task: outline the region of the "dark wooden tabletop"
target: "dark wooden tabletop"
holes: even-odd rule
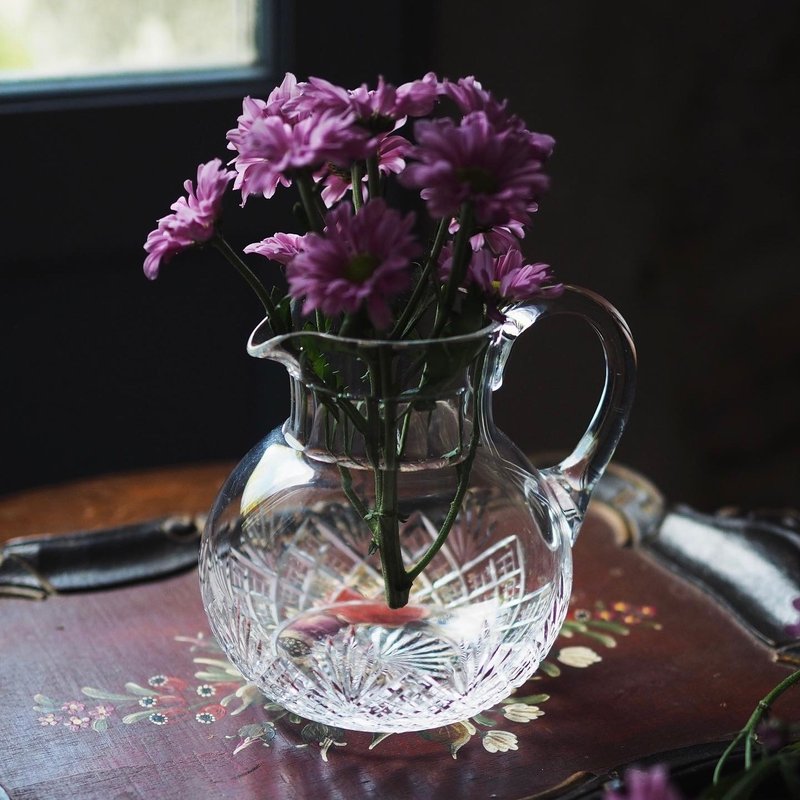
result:
[[[567,623],[543,669],[508,701],[471,720],[434,731],[391,736],[377,743],[367,734],[336,730],[287,715],[248,686],[210,639],[194,572],[109,590],[58,595],[39,601],[0,596],[0,684],[4,698],[0,723],[0,785],[13,800],[61,798],[260,798],[489,798],[555,797],[599,784],[624,765],[649,759],[686,763],[704,758],[741,727],[756,703],[789,669],[700,590],[663,568],[626,539],[625,527],[610,508],[595,505],[586,521],[575,551],[575,586]],[[109,476],[24,492],[0,499],[0,540],[26,535],[98,529],[170,514],[205,512],[231,465],[213,464]],[[792,696],[783,702],[787,714],[798,714],[800,705]]]
[[[0,542],[17,536],[99,529],[177,513],[206,513],[223,480],[234,466],[228,463],[215,463],[149,470],[111,475],[29,490],[0,497]]]

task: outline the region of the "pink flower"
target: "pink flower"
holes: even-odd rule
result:
[[[86,716],[82,717],[77,715],[71,715],[63,724],[71,730],[75,731],[89,727],[91,723],[90,717]]]
[[[290,102],[301,93],[296,77],[293,73],[287,71],[281,84],[270,93],[265,104],[265,112],[269,115],[279,115],[291,120],[294,116],[290,109]]]
[[[281,264],[285,265],[303,250],[305,237],[297,234],[285,233],[277,233],[274,235],[266,238],[260,242],[247,245],[244,249],[244,253],[256,253]]]
[[[70,701],[62,704],[62,710],[66,711],[71,714],[79,713],[85,710],[85,705],[78,701]]]
[[[379,329],[385,329],[391,322],[390,300],[408,288],[411,280],[410,261],[422,251],[412,234],[414,214],[403,216],[386,206],[383,200],[377,199],[369,202],[354,216],[348,204],[342,204],[326,216],[327,226],[324,235],[310,234],[305,237],[304,250],[287,264],[287,276],[290,296],[304,300],[303,312],[307,314],[316,309],[332,316],[343,312],[352,313],[364,305],[374,326]]]
[[[188,197],[181,197],[170,207],[175,212],[158,220],[158,227],[149,234],[144,249],[148,254],[144,264],[145,275],[150,279],[156,279],[162,262],[167,263],[175,254],[196,244],[206,242],[214,235],[216,223],[220,213],[223,195],[234,173],[224,169],[219,158],[198,166],[196,189],[190,180],[185,181],[184,186]]]
[[[226,708],[220,704],[210,704],[200,708],[200,713],[204,713],[213,715],[214,719],[218,720],[224,717],[227,713]]]
[[[401,135],[385,134],[377,137],[377,153],[379,173],[384,174],[402,172],[406,164],[405,158],[411,150],[411,143]],[[353,184],[349,172],[331,170],[325,172],[324,187],[321,193],[322,199],[329,208],[342,199]],[[366,173],[362,178],[365,185],[368,179]],[[366,200],[366,188],[362,193],[362,199]]]
[[[439,93],[439,82],[437,76],[432,72],[428,72],[422,79],[403,84],[397,88],[398,104],[406,116],[424,116],[432,111]]]
[[[473,253],[467,270],[465,283],[478,285],[485,294],[490,307],[490,315],[497,316],[493,311],[497,305],[527,300],[537,296],[556,296],[563,291],[562,285],[553,283],[553,276],[550,266],[542,263],[526,264],[523,254],[516,248],[511,248],[498,256],[494,256],[489,249],[484,248]],[[442,252],[439,263],[440,275],[443,281],[448,279],[452,268],[452,245],[447,245]]]
[[[299,94],[289,102],[288,107],[292,112],[299,114],[318,114],[326,111],[341,115],[353,114],[358,123],[377,133],[391,130],[403,122],[408,115],[419,116],[429,113],[434,107],[438,92],[438,81],[434,73],[428,73],[423,79],[404,84],[396,88],[379,77],[376,89],[370,90],[365,83],[353,90],[347,90],[321,78],[311,77],[307,83],[301,84]]]
[[[177,677],[160,674],[151,676],[148,680],[148,685],[156,689],[164,689],[172,693],[182,691],[187,688],[188,684],[185,680]]]
[[[474,111],[484,111],[493,122],[506,121],[508,117],[506,110],[507,100],[499,101],[489,92],[483,89],[481,83],[472,76],[467,76],[454,83],[446,79],[440,84],[440,93],[448,97],[455,102],[462,114],[468,114]]]
[[[553,276],[550,266],[543,263],[526,264],[522,252],[517,249],[510,249],[495,259],[485,251],[480,251],[489,257],[478,258],[473,270],[474,279],[488,293],[493,293],[508,301],[521,301],[530,299],[539,294],[546,293],[552,295],[561,293],[563,286],[552,284]]]
[[[299,84],[299,92],[288,104],[288,110],[300,118],[314,113],[331,112],[345,116],[353,110],[349,91],[322,78],[310,77],[308,81]]]
[[[312,170],[329,161],[336,165],[348,165],[354,159],[365,157],[367,152],[367,133],[351,123],[353,118],[327,112],[313,117],[307,117],[296,122],[287,122],[280,116],[263,116],[253,119],[245,133],[229,140],[240,153],[233,161],[237,172],[234,188],[241,190],[244,201],[252,194],[261,194],[269,199],[279,184],[290,186],[293,171],[300,169]]]
[[[630,769],[625,772],[624,782],[626,790],[624,794],[616,791],[606,790],[603,800],[681,800],[682,794],[670,783],[666,767],[662,765],[657,765],[649,769]]]
[[[52,713],[37,717],[42,726],[54,726],[58,725],[63,718]]]
[[[109,704],[99,704],[89,711],[89,716],[93,719],[106,719],[113,713],[115,709],[113,705]]]
[[[499,101],[489,92],[472,76],[468,76],[453,83],[445,79],[440,85],[440,93],[451,98],[463,114],[467,114],[477,111],[485,113],[488,119],[495,125],[502,128],[513,128],[529,138],[531,145],[542,152],[545,158],[551,154],[554,144],[553,138],[548,135],[537,133],[527,130],[523,121],[515,115],[510,115],[507,111],[507,100]]]
[[[282,83],[271,92],[266,101],[248,96],[243,99],[243,113],[237,118],[237,128],[227,131],[228,149],[235,150],[240,150],[246,143],[255,122],[268,117],[278,117],[284,121],[291,121],[297,118],[295,114],[287,110],[292,100],[300,94],[295,76],[287,72]]]
[[[502,253],[519,246],[519,240],[525,237],[524,225],[516,220],[510,220],[506,226],[495,226],[484,231],[476,234],[469,239],[473,250],[478,250],[486,246],[495,254]],[[535,206],[531,207],[535,210]]]
[[[526,236],[523,224],[516,220],[510,220],[505,226],[496,226],[478,232],[470,238],[470,244],[473,251],[478,251],[487,246],[494,254],[502,253],[512,248],[517,248],[520,240]],[[454,235],[459,229],[459,222],[454,218],[449,225],[449,232]],[[527,211],[533,213],[538,209],[534,203]]]
[[[464,202],[469,201],[473,204],[477,225],[484,227],[506,224],[510,221],[525,224],[530,221],[528,210],[539,194],[548,187],[548,178],[541,170],[549,150],[527,131],[515,125],[505,127],[494,125],[484,111],[475,111],[464,117],[458,126],[450,119],[417,122],[415,129],[418,145],[412,153],[417,163],[410,164],[400,177],[401,182],[412,188],[420,188],[432,217],[454,217]]]
[[[790,636],[797,639],[800,639],[800,620],[796,623],[785,625],[785,632]],[[800,597],[793,600],[792,605],[797,611],[800,611]]]

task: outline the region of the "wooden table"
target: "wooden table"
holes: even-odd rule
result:
[[[587,519],[575,552],[575,587],[568,621],[542,672],[518,692],[515,703],[496,706],[473,720],[422,734],[394,735],[374,744],[369,734],[340,731],[290,716],[247,687],[210,638],[194,572],[110,590],[59,595],[40,601],[0,597],[0,680],[4,708],[0,720],[0,785],[13,800],[61,798],[290,798],[502,798],[585,797],[624,764],[664,758],[676,766],[706,761],[744,722],[757,701],[788,671],[704,594],[625,541],[625,526],[608,507],[596,506]],[[169,514],[204,512],[231,465],[214,464],[110,476],[31,491],[0,499],[0,541],[16,536],[107,527]],[[796,717],[800,704],[790,696],[779,709]]]

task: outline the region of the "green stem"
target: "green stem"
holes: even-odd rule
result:
[[[344,315],[339,329],[338,336],[343,337],[348,337],[350,332],[351,331],[355,321],[355,314],[349,313]]]
[[[477,364],[474,384],[476,393],[474,403],[473,424],[467,456],[456,467],[458,478],[458,483],[455,495],[451,503],[446,517],[442,524],[435,540],[416,564],[407,574],[409,579],[412,583],[429,564],[444,544],[456,519],[468,487],[471,470],[477,451],[477,447],[480,436],[480,423],[482,416],[481,408],[483,401],[481,390],[483,366],[486,356],[485,352],[480,358]]]
[[[406,574],[400,546],[397,489],[398,470],[397,455],[395,408],[396,403],[392,400],[393,392],[390,373],[389,354],[382,350],[377,364],[371,362],[369,366],[371,396],[368,400],[368,419],[372,430],[370,452],[375,484],[375,509],[369,517],[375,542],[379,551],[384,581],[385,601],[390,608],[401,608],[407,604],[411,582]],[[382,409],[377,403],[378,396],[382,401]]]
[[[341,477],[342,485],[345,494],[355,510],[363,518],[367,518],[369,513],[367,507],[355,492],[352,486],[352,476],[350,472],[346,467],[339,465],[338,469]]]
[[[250,268],[218,231],[211,240],[212,246],[220,252],[237,270],[257,295],[263,306],[275,333],[285,332],[276,328],[279,318],[276,307],[266,289]]]
[[[309,173],[303,172],[297,173],[294,179],[298,189],[303,207],[307,217],[311,230],[320,234],[324,229],[324,215],[318,204],[314,191],[313,180]]]
[[[368,433],[368,429],[367,422],[364,418],[346,397],[338,396],[335,401],[330,398],[323,395],[319,395],[321,403],[326,406],[332,414],[336,414],[336,409],[340,408],[348,417],[357,431],[366,437]]]
[[[724,751],[716,765],[713,775],[713,784],[716,785],[719,781],[724,766],[731,753],[743,738],[747,737],[745,748],[745,769],[749,768],[752,762],[752,746],[751,741],[756,728],[764,715],[779,696],[800,681],[800,670],[797,670],[782,681],[769,692],[765,697],[760,700],[746,724]]]
[[[426,287],[429,276],[434,266],[437,262],[443,246],[448,234],[449,220],[443,218],[439,224],[432,247],[413,292],[401,315],[389,335],[388,339],[395,339],[406,333],[410,322],[413,318]]]
[[[474,216],[472,205],[468,202],[463,204],[459,217],[459,230],[454,241],[452,265],[451,271],[439,304],[431,338],[438,338],[449,320],[458,290],[464,280],[471,258],[472,253],[470,243],[474,225]]]
[[[357,161],[353,163],[351,170],[351,178],[352,198],[353,208],[356,213],[359,211],[362,205],[362,195],[361,191],[362,177],[361,163]]]
[[[412,583],[405,570],[400,543],[398,496],[398,465],[396,415],[396,403],[393,399],[394,391],[391,380],[389,358],[388,352],[384,349],[380,353],[382,395],[384,399],[383,416],[383,447],[384,451],[383,488],[383,505],[379,522],[381,526],[381,556],[385,585],[386,604],[391,608],[401,608],[408,603],[410,587]]]

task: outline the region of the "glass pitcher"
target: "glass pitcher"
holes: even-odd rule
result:
[[[291,417],[249,452],[222,487],[207,521],[200,556],[201,592],[212,630],[234,665],[272,701],[305,718],[347,729],[387,733],[432,728],[466,719],[502,700],[531,676],[554,642],[567,611],[572,579],[571,551],[592,492],[618,444],[634,397],[635,353],[627,324],[606,301],[586,289],[567,287],[562,295],[521,304],[508,311],[504,321],[467,335],[428,341],[363,341],[307,331],[274,337],[265,322],[250,336],[249,353],[284,363],[290,375]],[[563,313],[584,317],[599,335],[606,357],[606,380],[596,413],[574,451],[558,465],[538,471],[492,421],[491,394],[501,385],[504,367],[515,338],[540,318]]]

